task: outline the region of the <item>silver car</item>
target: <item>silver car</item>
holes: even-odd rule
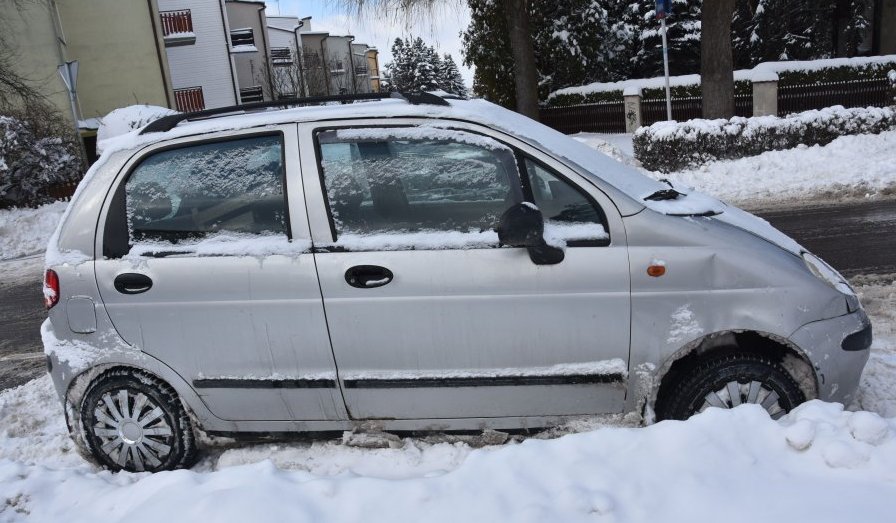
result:
[[[853,291],[836,271],[758,218],[675,183],[653,180],[542,125],[486,102],[427,96],[250,112],[247,107],[167,117],[111,143],[80,186],[48,248],[44,293],[50,315],[42,328],[48,368],[64,407],[71,435],[87,457],[112,470],[153,471],[190,466],[205,436],[250,436],[374,427],[384,431],[543,428],[583,414],[628,413],[649,419],[683,419],[708,408],[758,403],[775,419],[809,398],[850,403],[869,355],[872,328]]]

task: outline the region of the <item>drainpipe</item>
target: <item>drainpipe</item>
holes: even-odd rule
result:
[[[296,57],[299,73],[299,79],[300,85],[298,90],[297,88],[297,94],[301,97],[306,96],[307,89],[306,89],[303,65],[304,53],[302,52],[302,48],[299,37],[299,31],[304,25],[304,20],[298,20],[298,26],[293,30],[295,43]]]
[[[355,73],[353,57],[353,53],[352,44],[355,39],[355,36],[350,36],[348,40],[349,60],[350,64],[350,70],[348,76],[351,83],[352,89],[353,94],[357,94],[357,88],[355,80]]]
[[[262,36],[262,40],[264,47],[262,54],[265,61],[265,70],[270,74],[272,74],[272,67],[269,52],[269,48],[267,38],[267,28],[265,19],[263,13],[266,7],[264,6],[259,7],[257,12],[259,21],[259,25]],[[263,86],[263,94],[266,87],[269,95],[268,98],[273,100],[273,94],[270,88],[271,81],[269,77],[266,81],[268,86]]]
[[[324,81],[326,89],[327,95],[331,95],[330,82],[330,78],[331,74],[329,68],[327,58],[325,51],[324,42],[328,39],[329,35],[322,37],[320,42],[322,65],[324,76]]]
[[[239,88],[235,72],[235,66],[231,49],[228,21],[224,6],[224,0],[219,0],[219,8],[222,20],[222,25],[224,33],[224,40],[226,52],[230,66],[230,72],[234,95],[235,98],[234,105],[239,105],[241,101],[239,94]]]

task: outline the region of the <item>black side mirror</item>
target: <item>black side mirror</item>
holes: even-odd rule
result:
[[[533,263],[541,265],[561,263],[565,255],[562,249],[548,245],[544,238],[544,223],[543,216],[538,207],[528,201],[515,205],[503,213],[496,229],[500,244],[515,247],[526,247]]]

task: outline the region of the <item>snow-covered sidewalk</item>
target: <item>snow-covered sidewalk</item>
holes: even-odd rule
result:
[[[830,201],[896,194],[896,131],[889,131],[876,135],[858,135],[841,137],[826,146],[812,146],[780,151],[770,151],[757,156],[709,163],[698,168],[667,174],[645,171],[650,177],[674,179],[735,205],[754,209],[767,205],[791,204],[796,200],[824,199]],[[624,163],[638,165],[632,156],[631,135],[614,135],[591,133],[579,133],[574,138]]]

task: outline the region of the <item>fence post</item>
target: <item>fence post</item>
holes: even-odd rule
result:
[[[638,128],[642,126],[642,116],[641,105],[642,95],[640,87],[626,87],[623,93],[624,100],[625,128],[626,133],[634,133]]]
[[[777,116],[778,112],[778,81],[777,74],[771,72],[771,75],[765,76],[761,79],[754,79],[753,84],[753,116],[764,116],[768,115]]]

